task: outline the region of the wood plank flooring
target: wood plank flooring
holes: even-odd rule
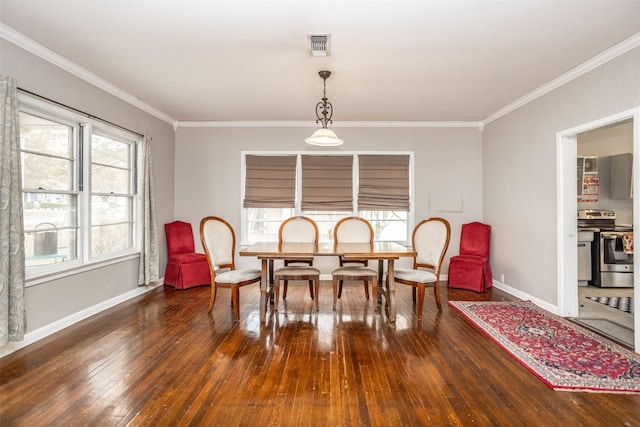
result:
[[[330,283],[321,283],[319,314],[314,311],[306,283],[290,284],[288,298],[275,316],[269,311],[267,324],[259,324],[258,286],[241,289],[241,322],[233,324],[229,290],[220,290],[212,313],[207,313],[209,287],[178,291],[165,287],[129,301],[71,327],[0,360],[0,426],[180,426],[184,425],[265,426],[430,426],[640,426],[640,396],[552,391],[447,305],[446,300],[502,300],[510,297],[496,289],[485,294],[442,288],[443,312],[437,313],[432,292],[428,290],[422,322],[417,321],[409,287],[398,286],[398,313],[396,325],[390,324],[365,299],[361,284],[345,284],[342,300],[333,312]]]

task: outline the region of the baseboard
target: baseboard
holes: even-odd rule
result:
[[[545,301],[539,299],[521,291],[496,280],[493,280],[492,283],[493,286],[522,300],[528,300],[540,307],[546,310],[555,314],[558,314],[559,312],[557,305],[553,305]]]
[[[0,359],[12,353],[28,346],[61,330],[92,316],[128,300],[148,292],[158,287],[163,285],[164,281],[160,280],[151,285],[142,286],[73,314],[31,332],[26,333],[23,341],[13,341],[8,343],[0,348]]]

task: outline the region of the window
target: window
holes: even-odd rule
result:
[[[26,96],[20,96],[20,129],[25,240],[25,256],[27,277],[31,278],[137,252],[135,215],[137,210],[137,137],[119,129],[88,118],[78,113]]]
[[[120,141],[112,137],[93,133],[91,139],[91,257],[122,251],[134,247],[133,231],[134,223],[133,218],[135,199],[134,180],[134,166],[133,162],[135,145]]]
[[[376,241],[388,241],[409,242],[410,218],[410,196],[411,154],[361,154],[329,153],[315,154],[243,154],[244,189],[242,242],[247,244],[259,241],[278,241],[278,228],[282,221],[294,215],[306,215],[318,223],[321,241],[331,241],[333,229],[340,219],[352,215],[360,216],[370,221],[374,229]],[[277,201],[275,195],[281,196]]]

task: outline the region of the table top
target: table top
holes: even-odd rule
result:
[[[259,242],[244,248],[240,248],[239,256],[255,256],[259,258],[280,259],[294,259],[298,258],[302,259],[317,256],[341,256],[346,259],[386,259],[404,257],[411,257],[415,255],[414,250],[394,242],[377,242],[372,244],[366,243],[336,243],[327,242],[315,244],[313,243],[297,243]]]

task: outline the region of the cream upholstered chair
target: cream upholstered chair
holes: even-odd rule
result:
[[[378,274],[376,270],[367,267],[369,260],[350,260],[346,261],[340,256],[339,261],[340,266],[332,271],[333,299],[333,308],[336,308],[337,300],[341,298],[344,280],[362,280],[364,283],[365,296],[368,301],[369,297],[368,284],[371,280],[374,305],[378,304],[377,303]],[[333,234],[335,243],[364,243],[372,245],[374,240],[374,232],[370,223],[365,219],[358,217],[347,217],[340,220],[335,226]]]
[[[450,225],[444,218],[430,218],[420,222],[415,226],[412,237],[413,248],[416,253],[412,269],[395,269],[394,279],[396,283],[412,286],[414,304],[416,300],[416,288],[417,290],[417,317],[421,320],[424,300],[425,287],[434,287],[435,298],[438,310],[442,310],[440,296],[440,275],[441,267],[450,239]]]
[[[283,299],[286,299],[288,283],[291,280],[305,280],[309,282],[309,286],[311,298],[315,299],[316,311],[319,311],[319,293],[320,270],[312,266],[313,259],[297,259],[285,260],[284,267],[274,270],[274,290],[275,292],[274,311],[278,310],[279,286],[280,279],[284,282]],[[312,219],[302,216],[290,217],[282,223],[279,230],[279,243],[310,243],[317,244],[319,234],[317,225]],[[304,265],[293,265],[301,262]]]
[[[212,310],[216,297],[217,287],[231,287],[232,304],[236,320],[240,320],[239,309],[239,288],[251,284],[261,282],[261,269],[235,269],[235,232],[229,223],[220,217],[209,216],[202,219],[200,223],[200,236],[210,268],[211,282],[211,295],[208,311]]]

